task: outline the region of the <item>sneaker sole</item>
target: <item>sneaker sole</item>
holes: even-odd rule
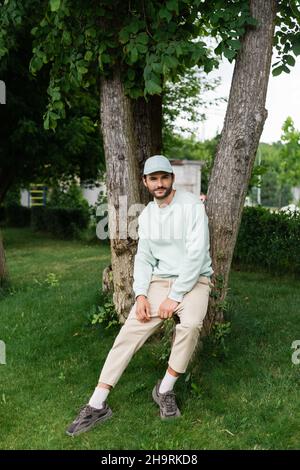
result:
[[[101,417],[90,425],[89,426],[72,433],[68,431],[64,432],[69,436],[72,437],[76,436],[80,434],[88,431],[96,425],[107,420],[111,418],[113,413],[111,412],[113,411],[109,410],[106,415]]]

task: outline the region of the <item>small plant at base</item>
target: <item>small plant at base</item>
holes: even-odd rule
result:
[[[101,305],[94,306],[88,316],[89,317],[89,321],[93,326],[98,324],[103,326],[107,329],[119,325],[119,321],[111,296],[102,292],[101,293]]]
[[[220,355],[220,353],[226,356],[228,352],[228,348],[225,342],[226,337],[230,334],[231,330],[231,322],[225,322],[223,323],[216,323],[213,325],[212,332],[210,337],[213,345],[213,356],[217,356],[216,357]]]

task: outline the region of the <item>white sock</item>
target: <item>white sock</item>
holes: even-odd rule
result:
[[[159,392],[160,393],[165,393],[169,391],[173,390],[174,385],[176,382],[178,378],[172,375],[167,371],[160,385]]]
[[[93,394],[90,399],[89,401],[89,405],[94,408],[100,409],[103,408],[103,405],[110,391],[109,389],[104,388],[100,387],[96,387]]]

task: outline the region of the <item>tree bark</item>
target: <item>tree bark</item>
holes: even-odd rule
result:
[[[160,107],[150,99],[150,105],[142,99],[135,103],[125,95],[120,75],[120,71],[116,68],[112,76],[101,78],[100,102],[101,110],[101,126],[103,137],[107,175],[106,179],[108,203],[110,208],[108,215],[110,231],[111,253],[111,260],[113,276],[113,301],[121,323],[127,318],[133,301],[133,266],[137,245],[137,239],[131,238],[125,229],[137,216],[133,213],[129,218],[127,210],[134,204],[145,204],[149,201],[148,194],[144,192],[141,180],[141,168],[144,162],[153,152],[158,151],[161,143],[161,133],[153,123],[153,114]],[[157,144],[152,143],[157,140]]]
[[[140,177],[139,184],[141,199],[142,203],[147,204],[151,198],[149,193],[142,181],[143,170],[146,159],[156,154],[160,154],[162,146],[162,96],[155,95],[148,98],[148,102],[143,97],[133,101],[133,116],[138,154],[139,171]]]
[[[258,26],[249,28],[242,41],[242,45],[235,64],[228,105],[220,141],[217,150],[208,190],[207,211],[209,219],[211,243],[211,250],[214,273],[213,279],[215,286],[204,328],[204,334],[209,333],[214,322],[224,322],[223,315],[230,268],[248,186],[260,138],[267,115],[265,105],[271,62],[276,10],[276,0],[250,0],[251,15],[258,20]]]

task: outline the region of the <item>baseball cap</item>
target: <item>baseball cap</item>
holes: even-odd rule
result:
[[[169,161],[165,156],[161,155],[156,155],[149,158],[145,161],[144,170],[143,175],[147,175],[151,173],[162,171],[164,172],[173,173],[173,169]]]

